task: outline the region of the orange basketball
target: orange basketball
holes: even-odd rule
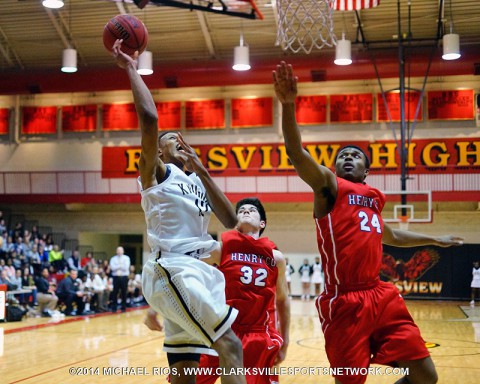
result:
[[[146,48],[148,40],[148,32],[145,26],[140,19],[132,15],[122,14],[114,17],[105,25],[103,35],[103,42],[106,49],[111,52],[114,44],[117,39],[123,39],[121,50],[128,55],[133,55],[135,51],[138,51],[140,55]]]

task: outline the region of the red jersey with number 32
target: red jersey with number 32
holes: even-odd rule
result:
[[[385,203],[385,195],[380,191],[365,184],[352,182],[337,177],[338,191],[337,197],[332,210],[328,215],[320,219],[315,219],[316,224],[318,248],[321,256],[324,269],[326,284],[340,285],[344,284],[353,285],[372,281],[378,278],[381,265],[383,224],[381,213]]]
[[[226,300],[228,304],[237,309],[239,313],[232,327],[234,331],[244,326],[259,326],[264,327],[270,322],[275,320],[275,296],[278,271],[272,251],[278,247],[265,236],[257,239],[234,230],[222,233],[222,255],[219,270],[223,272],[226,282]],[[251,331],[255,331],[252,327]]]

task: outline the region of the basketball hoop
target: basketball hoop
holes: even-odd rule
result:
[[[334,8],[335,0],[276,0],[276,6],[278,18],[276,46],[280,45],[284,51],[290,50],[296,53],[302,50],[308,54],[315,48],[320,49],[326,46],[331,47],[336,44],[336,40],[333,29],[333,21],[332,12]]]
[[[399,222],[399,229],[408,231],[409,225],[409,218],[407,215],[403,215],[399,217],[400,221]]]

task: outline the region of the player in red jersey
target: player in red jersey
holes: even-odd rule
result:
[[[316,302],[324,336],[326,352],[332,368],[367,368],[372,363],[404,367],[409,369],[409,374],[396,383],[425,384],[438,382],[435,367],[418,329],[410,315],[396,287],[392,284],[378,281],[382,255],[382,243],[402,247],[429,245],[445,247],[462,244],[462,238],[451,236],[435,237],[392,228],[383,222],[381,213],[386,198],[380,191],[365,184],[364,180],[369,172],[369,159],[359,147],[347,146],[339,150],[335,159],[335,173],[317,163],[302,147],[301,136],[295,119],[295,101],[297,94],[297,78],[293,76],[292,66],[282,62],[273,73],[276,94],[283,106],[282,117],[282,126],[287,152],[298,174],[314,191],[314,214],[317,233],[318,246],[325,274],[325,290]],[[364,383],[367,376],[343,369],[335,375],[335,383]]]
[[[268,384],[277,382],[278,378],[270,373],[275,373],[272,367],[285,359],[289,340],[290,305],[285,274],[286,262],[283,255],[272,241],[265,237],[260,237],[266,226],[266,214],[263,206],[257,198],[246,198],[237,203],[236,208],[238,223],[236,229],[222,233],[221,254],[204,260],[209,263],[217,265],[219,270],[223,272],[226,282],[226,294],[227,304],[237,309],[239,313],[231,328],[242,342],[246,377],[248,384]],[[200,368],[210,367],[214,369],[219,366],[219,358],[203,354],[200,361]],[[197,384],[207,384],[216,382],[218,374],[197,375]],[[277,330],[277,314],[278,316],[279,330]]]

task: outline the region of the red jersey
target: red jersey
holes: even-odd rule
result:
[[[237,309],[239,313],[232,327],[234,331],[245,332],[244,325],[251,332],[255,332],[254,326],[258,326],[264,329],[267,324],[275,319],[275,299],[278,271],[272,251],[278,247],[266,237],[256,239],[235,230],[222,233],[222,249],[221,262],[218,268],[224,275],[227,282],[225,291],[227,304]]]
[[[332,210],[328,215],[320,219],[315,219],[316,225],[318,247],[322,260],[325,276],[325,284],[330,285],[354,286],[374,281],[378,279],[381,264],[383,224],[381,213],[385,203],[385,196],[380,191],[365,184],[352,182],[337,177],[338,191],[337,197]]]

